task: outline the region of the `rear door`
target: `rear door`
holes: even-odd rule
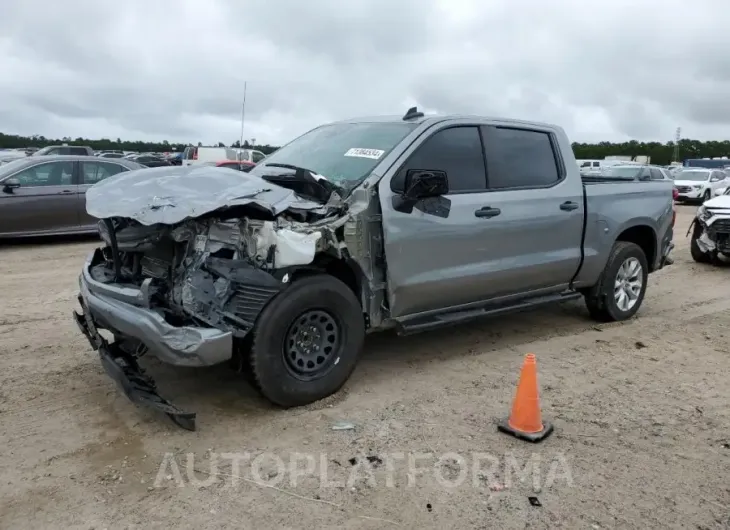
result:
[[[40,163],[20,171],[14,175],[21,183],[21,187],[11,190],[0,190],[0,208],[2,212],[2,223],[0,233],[6,234],[15,233],[39,233],[59,231],[72,231],[78,228],[78,186],[74,177],[76,163],[71,160]]]
[[[566,167],[560,149],[571,149],[570,145],[561,146],[559,137],[549,129],[506,126],[484,126],[482,130],[486,155],[489,193],[484,198],[483,206],[498,209],[500,213],[496,217],[475,220],[484,224],[485,236],[477,243],[483,246],[483,277],[480,290],[490,295],[503,296],[526,294],[530,292],[552,292],[566,289],[580,265],[584,215],[583,186],[578,174]]]
[[[87,213],[85,195],[86,191],[92,186],[98,182],[122,172],[128,171],[127,168],[111,160],[101,160],[97,162],[85,161],[79,162],[80,171],[79,200],[77,212],[78,221],[79,225],[85,228],[90,228],[94,226],[98,220]]]

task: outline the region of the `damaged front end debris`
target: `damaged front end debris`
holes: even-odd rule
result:
[[[102,366],[107,374],[112,378],[127,397],[134,403],[148,407],[163,413],[177,425],[186,430],[194,431],[196,427],[196,414],[181,410],[158,394],[154,381],[145,375],[144,371],[140,368],[134,355],[124,350],[119,342],[110,343],[99,334],[89,313],[84,307],[83,298],[79,295],[79,301],[83,310],[81,314],[74,311],[74,318],[81,331],[87,338],[95,351],[99,353]]]
[[[167,181],[168,193],[163,197],[158,180],[124,182],[124,177],[90,188],[86,208],[96,216],[111,213],[99,222],[99,235],[106,245],[90,254],[79,278],[81,313],[73,313],[78,326],[99,354],[105,370],[133,402],[161,411],[183,428],[195,430],[195,414],[178,409],[158,394],[154,383],[139,366],[138,359],[149,352],[168,364],[193,367],[208,366],[231,360],[238,345],[248,336],[265,306],[287,286],[293,272],[312,263],[318,253],[340,256],[343,248],[336,234],[344,209],[336,193],[331,193],[326,203],[309,200],[275,184],[249,176],[243,183],[239,172],[223,170],[206,173],[206,199],[201,198],[201,176],[185,181],[195,170],[183,170],[182,177]],[[115,340],[106,340],[97,330],[107,330]]]
[[[691,235],[691,253],[694,260],[701,263],[709,263],[717,261],[730,259],[730,202],[727,196],[721,196],[706,203],[698,209],[697,213],[688,230],[687,235]]]

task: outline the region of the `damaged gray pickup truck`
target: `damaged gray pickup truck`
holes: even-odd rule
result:
[[[79,279],[81,312],[74,313],[76,322],[98,352],[104,367],[132,400],[164,412],[183,428],[195,429],[195,415],[181,410],[160,396],[153,381],[137,363],[140,356],[150,354],[169,364],[192,367],[228,362],[248,373],[265,398],[282,407],[305,405],[338,391],[354,370],[366,333],[391,328],[406,334],[539,305],[584,297],[592,317],[606,322],[632,318],[643,301],[649,274],[669,263],[673,232],[672,183],[628,178],[581,177],[568,139],[562,128],[537,123],[464,116],[428,117],[412,108],[403,116],[350,120],[321,126],[291,141],[246,174],[231,169],[192,166],[146,169],[121,174],[98,183],[87,191],[87,212],[98,219],[103,246],[89,255]]]

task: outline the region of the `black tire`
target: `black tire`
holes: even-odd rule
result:
[[[348,379],[354,369],[362,349],[365,335],[365,322],[360,304],[351,289],[336,278],[326,275],[315,275],[297,280],[283,293],[272,300],[260,314],[257,325],[254,330],[249,355],[251,370],[255,384],[263,396],[275,404],[284,407],[302,406],[324,398],[338,391]],[[297,366],[287,356],[290,343],[287,338],[290,330],[295,330],[299,319],[316,311],[330,318],[339,328],[336,333],[339,338],[326,357],[327,371],[315,378],[296,373]],[[315,362],[325,356],[318,355]]]
[[[695,262],[699,263],[708,264],[714,261],[713,257],[710,253],[706,253],[702,251],[699,247],[697,243],[698,238],[702,235],[702,228],[697,222],[694,225],[690,243],[690,252],[692,257]]]
[[[641,306],[646,292],[648,276],[648,262],[643,250],[637,245],[631,242],[617,241],[611,251],[604,269],[597,283],[584,294],[587,307],[592,318],[601,322],[623,321],[632,318]],[[642,285],[636,302],[632,307],[625,311],[618,307],[614,294],[614,286],[620,268],[626,260],[633,257],[637,259],[641,265]]]
[[[706,202],[711,199],[711,192],[710,190],[706,190],[703,195],[701,202],[702,203]]]

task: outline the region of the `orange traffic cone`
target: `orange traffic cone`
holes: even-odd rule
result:
[[[498,430],[524,440],[532,442],[538,442],[548,437],[553,432],[553,426],[548,422],[543,422],[540,409],[537,376],[536,360],[535,355],[530,353],[526,355],[523,365],[511,414],[509,418],[498,425]]]

